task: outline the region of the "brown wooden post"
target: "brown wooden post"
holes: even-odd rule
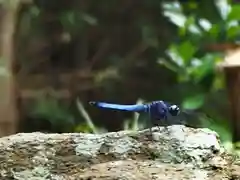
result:
[[[233,143],[240,142],[240,49],[235,50],[227,53],[224,62],[219,65],[220,68],[223,69],[225,76],[228,94],[230,103],[231,115],[231,121],[233,137]]]
[[[13,46],[15,29],[16,17],[18,9],[18,4],[11,6],[7,5],[2,2],[0,10],[0,137],[16,133],[18,124],[18,112],[16,100],[17,99],[16,94],[16,87],[15,75],[13,72],[14,54]]]

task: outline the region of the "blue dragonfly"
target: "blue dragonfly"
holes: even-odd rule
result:
[[[148,115],[148,119],[150,120],[150,125],[149,129],[151,134],[152,134],[152,126],[157,126],[160,130],[159,126],[165,126],[175,124],[179,124],[192,127],[201,127],[205,126],[210,123],[210,121],[203,123],[202,120],[210,120],[204,113],[200,113],[192,110],[180,110],[180,106],[164,101],[161,100],[157,101],[153,101],[149,103],[128,105],[118,104],[104,102],[92,101],[88,103],[99,108],[116,110],[119,111],[127,111],[131,112],[144,113]]]
[[[89,104],[95,106],[99,108],[116,110],[133,112],[142,113],[146,113],[148,114],[151,125],[150,129],[150,133],[152,133],[152,126],[157,126],[159,129],[160,124],[164,125],[163,121],[164,122],[167,122],[168,119],[172,117],[176,117],[180,115],[180,108],[179,106],[175,104],[171,104],[167,102],[160,100],[158,101],[153,101],[149,103],[143,104],[126,105],[109,103],[105,102],[101,102],[93,101],[89,102]],[[176,120],[175,123],[173,121],[172,124],[180,124],[178,123],[180,122],[176,123]]]

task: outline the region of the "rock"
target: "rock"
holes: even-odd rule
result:
[[[158,179],[164,180],[171,179],[196,179],[200,180],[213,179],[229,179],[231,175],[230,166],[232,162],[231,156],[227,155],[221,145],[217,134],[207,129],[194,129],[179,125],[172,126],[157,128],[153,128],[153,134],[151,137],[148,129],[136,132],[128,131],[124,131],[101,134],[69,133],[67,134],[46,134],[37,132],[33,133],[21,133],[6,137],[0,138],[0,175],[1,179],[32,180],[41,180],[50,179],[55,180],[80,179],[84,180],[97,179],[127,179],[125,180]]]

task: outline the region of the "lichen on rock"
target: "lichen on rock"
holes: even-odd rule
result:
[[[157,128],[153,128],[153,133],[150,137],[148,129],[136,132],[128,131],[124,131],[101,134],[69,133],[61,134],[46,134],[38,132],[32,133],[21,133],[6,137],[0,138],[0,179],[9,179],[9,178],[21,180],[30,179],[88,179],[125,179],[191,179],[229,179],[231,170],[229,170],[232,162],[224,150],[220,143],[218,135],[214,132],[207,129],[195,129],[179,125],[172,126]]]

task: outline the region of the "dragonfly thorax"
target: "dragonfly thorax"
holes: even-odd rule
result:
[[[177,116],[180,112],[180,108],[176,105],[172,105],[168,107],[168,109],[169,113],[173,116]]]

